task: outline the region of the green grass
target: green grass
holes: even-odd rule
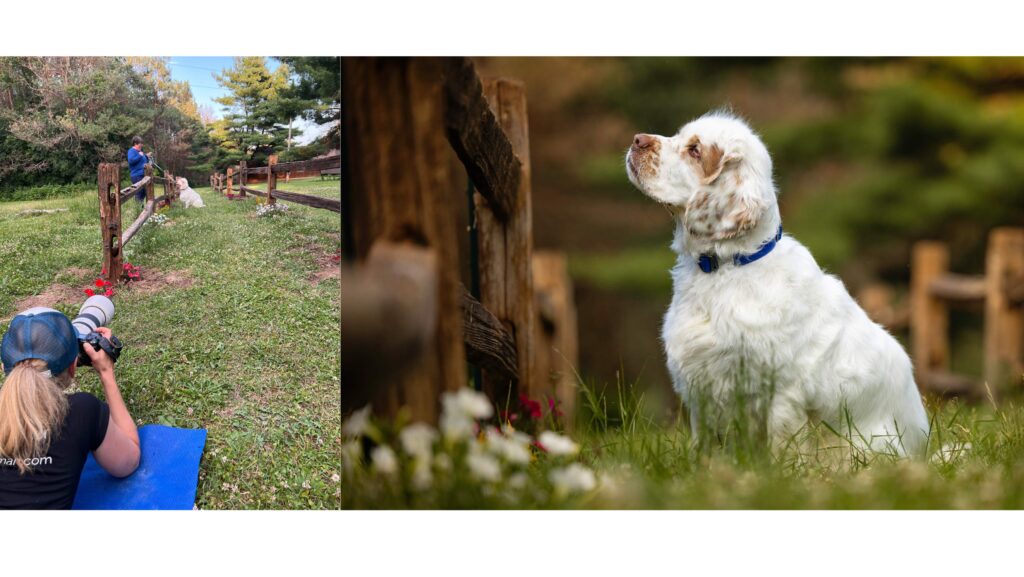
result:
[[[315,275],[329,268],[340,247],[338,214],[291,204],[288,214],[255,218],[256,200],[229,201],[207,189],[197,188],[207,208],[186,210],[178,203],[165,213],[172,223],[167,226],[148,225],[125,248],[126,260],[155,276],[173,274],[184,281],[150,292],[128,287],[114,297],[117,310],[111,328],[127,345],[117,365],[116,376],[131,413],[140,424],[158,423],[209,430],[196,500],[199,508],[338,508],[339,352],[340,289],[337,276]],[[97,198],[92,191],[67,198],[0,204],[0,317],[4,331],[20,299],[41,293],[57,283],[83,289],[100,273],[101,257]],[[328,186],[339,186],[313,180],[289,182],[288,191],[327,194]],[[96,376],[86,369],[78,379],[80,389],[103,395]],[[72,316],[85,296],[79,289],[76,296],[66,298],[55,307]],[[133,201],[125,201],[123,223],[126,228],[139,209]],[[18,215],[25,209],[68,209],[62,213]]]
[[[391,444],[400,456],[401,472],[388,478],[359,463],[364,445],[351,442],[342,445],[346,459],[342,506],[346,508],[392,508],[779,509],[1016,509],[1024,507],[1024,412],[1014,400],[997,405],[990,401],[976,406],[930,400],[927,407],[933,423],[928,458],[906,459],[852,449],[848,440],[820,425],[807,428],[796,436],[792,448],[770,451],[759,436],[740,427],[729,442],[695,441],[684,416],[668,424],[653,416],[659,412],[633,386],[621,384],[602,390],[581,383],[573,438],[582,447],[575,460],[594,471],[599,486],[589,491],[560,496],[553,489],[549,473],[567,463],[535,450],[534,459],[525,469],[530,480],[525,489],[512,489],[508,480],[516,469],[505,463],[501,482],[485,484],[458,470],[465,449],[438,444],[435,451],[452,455],[455,473],[435,473],[435,482],[427,491],[408,488],[409,458],[402,455],[394,423],[380,423],[375,430],[376,442]]]

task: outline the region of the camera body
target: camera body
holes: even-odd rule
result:
[[[122,341],[112,334],[109,340],[96,331],[97,328],[107,326],[114,315],[114,305],[110,299],[102,295],[95,295],[86,300],[76,317],[72,321],[79,343],[78,365],[91,366],[91,359],[83,347],[90,346],[96,351],[103,350],[116,363],[123,347]]]

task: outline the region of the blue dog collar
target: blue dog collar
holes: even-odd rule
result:
[[[758,250],[750,254],[737,254],[733,256],[733,261],[736,266],[741,266],[749,264],[758,260],[770,253],[775,247],[782,236],[783,230],[780,223],[777,234],[772,238],[764,242]],[[697,259],[697,263],[701,271],[709,274],[715,271],[719,268],[719,260],[717,255],[713,253],[701,253]]]

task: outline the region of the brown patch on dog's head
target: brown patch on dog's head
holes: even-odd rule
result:
[[[711,184],[718,178],[724,166],[724,154],[722,149],[716,144],[711,144],[702,151],[701,160],[701,167],[704,175],[703,182],[706,184]]]

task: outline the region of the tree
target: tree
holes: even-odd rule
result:
[[[300,101],[304,104],[303,118],[320,125],[330,125],[329,130],[318,140],[326,144],[326,148],[336,148],[340,134],[341,104],[340,65],[338,57],[277,57],[281,62],[288,65],[295,75],[296,82],[290,86],[287,93],[290,97]]]
[[[300,104],[285,94],[288,87],[289,67],[283,64],[270,73],[264,57],[235,57],[233,68],[227,69],[215,77],[219,84],[229,90],[231,94],[214,100],[225,108],[226,116],[219,121],[214,122],[210,130],[210,137],[220,148],[219,165],[224,166],[234,164],[243,159],[253,163],[261,163],[271,152],[283,150],[287,145],[289,121],[297,115]]]

